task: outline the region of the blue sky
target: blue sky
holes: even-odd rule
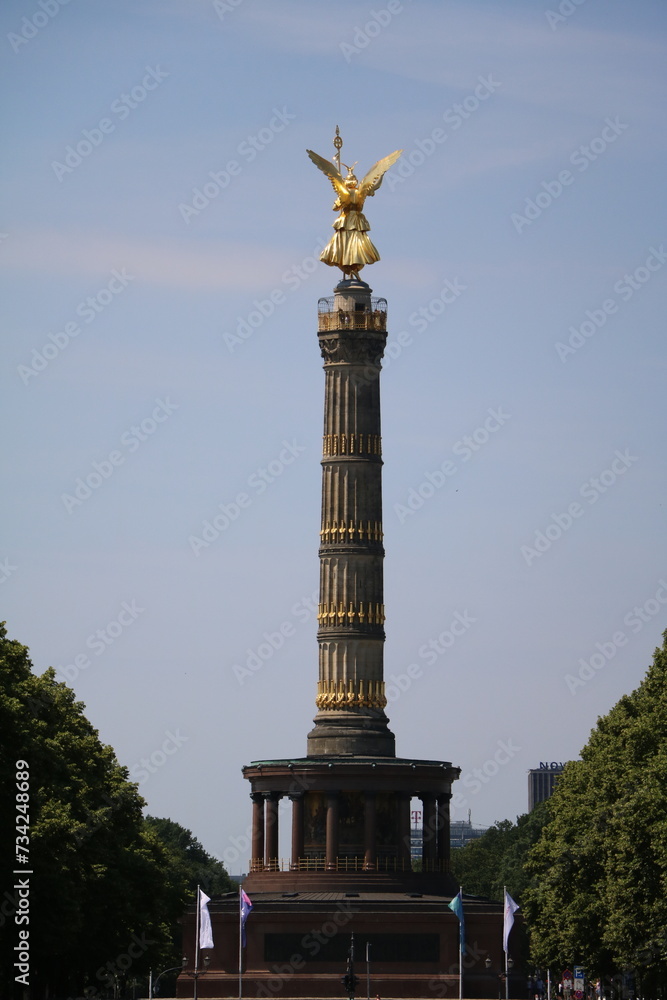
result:
[[[254,759],[305,755],[317,681],[316,602],[323,378],[316,337],[317,299],[330,294],[338,275],[316,260],[334,219],[331,188],[305,156],[306,147],[331,157],[334,127],[341,126],[344,162],[359,161],[358,174],[398,147],[405,152],[366,209],[381,260],[362,275],[389,304],[389,356],[382,378],[388,712],[400,756],[450,760],[463,769],[452,815],[484,826],[527,810],[527,769],[577,756],[597,718],[640,682],[666,623],[664,414],[667,241],[664,191],[667,19],[663,3],[395,0],[391,3],[129,0],[10,0],[1,7],[6,185],[1,218],[6,349],[2,385],[8,487],[1,545],[3,614],[11,635],[30,646],[36,671],[52,665],[70,681],[92,722],[135,776],[152,812],[181,822],[234,871],[244,870],[250,805],[240,767]]]

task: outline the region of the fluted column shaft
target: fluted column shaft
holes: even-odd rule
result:
[[[380,368],[386,337],[384,300],[371,299],[370,288],[360,281],[352,288],[339,286],[329,303],[324,332],[321,321],[319,340],[324,361],[325,382],[320,563],[320,595],[318,613],[319,669],[316,728],[309,736],[309,753],[351,752],[394,756],[393,737],[387,728],[383,671],[384,620],[382,518],[380,391]],[[336,713],[336,719],[326,718],[327,713]],[[335,737],[331,735],[334,722],[337,729]]]

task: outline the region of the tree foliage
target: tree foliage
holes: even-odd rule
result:
[[[546,805],[542,802],[532,812],[518,817],[516,823],[506,820],[498,821],[479,838],[452,852],[451,870],[466,892],[499,901],[503,900],[504,885],[517,902],[521,901],[529,880],[525,865],[530,849],[537,840],[547,819]]]
[[[146,816],[146,824],[169,850],[174,859],[174,867],[179,870],[184,887],[184,891],[192,897],[198,885],[210,896],[225,893],[236,889],[236,885],[231,879],[222,863],[207,852],[202,845],[194,836],[192,832],[171,819]]]
[[[577,962],[595,975],[608,976],[620,970],[631,970],[649,990],[667,981],[667,631],[664,646],[656,650],[654,661],[637,690],[622,698],[597,724],[581,754],[582,760],[568,763],[549,802],[550,819],[529,859],[531,884],[525,898],[535,957],[545,964]]]
[[[171,876],[177,890],[181,906],[172,911],[174,915],[169,928],[172,946],[170,966],[177,966],[183,953],[182,946],[182,927],[181,918],[187,906],[195,900],[197,885],[209,896],[236,890],[236,884],[231,880],[222,863],[210,855],[189,830],[170,819],[147,816],[145,820],[147,828],[155,834],[168,852]],[[171,980],[163,980],[166,989]]]
[[[38,676],[33,674],[27,648],[8,638],[4,625],[0,625],[0,851],[12,864],[18,853],[15,817],[25,818],[28,806],[29,835],[25,868],[29,885],[29,923],[16,924],[21,905],[20,894],[14,887],[22,875],[8,881],[0,910],[0,971],[3,996],[18,995],[14,951],[20,928],[29,932],[31,997],[35,1000],[45,995],[70,996],[105,994],[116,978],[143,976],[150,966],[163,967],[179,960],[180,942],[174,944],[175,929],[187,903],[192,900],[192,878],[199,867],[223,884],[221,869],[186,830],[183,849],[174,848],[174,825],[169,820],[145,822],[142,813],[144,802],[110,747],[102,744],[70,688],[56,680],[53,668]],[[17,760],[28,763],[18,769],[29,776],[28,802],[17,798]]]

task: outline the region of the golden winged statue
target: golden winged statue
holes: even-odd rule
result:
[[[381,258],[368,234],[370,226],[362,210],[366,197],[373,196],[380,186],[385,173],[394,164],[403,151],[398,150],[378,161],[366,174],[360,184],[353,172],[353,167],[347,167],[347,176],[343,177],[340,171],[340,149],[342,142],[337,127],[334,141],[337,151],[336,164],[308,149],[308,155],[314,164],[328,176],[337,195],[332,210],[341,212],[333,224],[334,235],[321,254],[319,259],[328,265],[340,267],[346,277],[351,275],[358,279],[360,270],[364,265],[374,263]]]

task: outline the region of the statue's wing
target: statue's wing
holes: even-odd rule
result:
[[[337,195],[347,195],[348,191],[343,182],[342,176],[333,163],[311,150],[307,150],[307,154],[313,163],[328,176]]]
[[[396,150],[396,151],[380,160],[367,172],[362,181],[359,189],[362,197],[371,196],[379,189],[385,172],[395,163],[400,156],[403,150]]]

